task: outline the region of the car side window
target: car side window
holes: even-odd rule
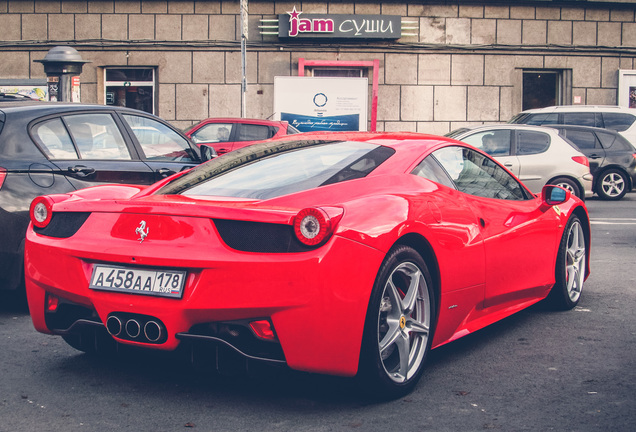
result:
[[[550,143],[550,136],[546,133],[534,131],[521,131],[517,131],[517,155],[529,155],[542,153],[548,150]]]
[[[490,130],[476,133],[461,139],[464,142],[474,146],[493,156],[506,156],[510,155],[511,137],[511,130],[506,129],[504,130]]]
[[[121,134],[119,128],[110,114],[79,114],[63,116],[63,119],[66,123],[80,155],[81,159],[94,160],[130,160],[131,158],[127,145]]]
[[[449,177],[445,170],[441,167],[437,160],[433,156],[428,156],[410,173],[412,174],[455,189],[455,185]]]
[[[191,148],[188,142],[183,137],[167,126],[153,119],[136,115],[124,114],[123,116],[129,125],[140,145],[146,158],[150,160],[183,161],[194,161]]]
[[[510,200],[524,200],[530,198],[516,179],[491,159],[471,149],[457,146],[450,146],[435,151],[433,155],[451,177],[459,191],[472,195],[481,197]]]
[[[32,129],[32,134],[36,141],[49,159],[79,159],[78,155],[75,149],[71,138],[65,126],[60,118],[57,118],[36,124]]]
[[[533,114],[529,115],[527,119],[523,123],[531,125],[540,125],[555,124],[559,124],[558,114],[554,113],[541,113],[539,114]]]
[[[635,121],[636,117],[630,114],[624,113],[602,113],[603,120],[605,128],[614,130],[620,132],[624,131],[630,128]]]
[[[600,123],[600,118],[598,119],[596,118],[596,114],[592,112],[576,112],[572,113],[563,113],[563,124],[579,125],[582,126],[603,127]]]
[[[571,130],[566,130],[565,136],[575,144],[581,149],[592,149],[600,147],[597,141],[595,134],[592,132],[587,131]]]
[[[191,139],[196,143],[215,142],[229,142],[232,128],[232,123],[210,123],[203,126],[191,135]]]
[[[261,125],[243,124],[239,124],[239,135],[236,141],[250,141],[265,140],[270,138],[274,136],[277,130],[278,129],[272,129],[268,126]]]

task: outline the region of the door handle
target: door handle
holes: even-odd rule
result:
[[[171,170],[173,169],[165,168],[161,168],[157,170],[157,173],[164,178],[169,176],[175,174],[175,171]]]
[[[78,176],[79,177],[85,177],[96,172],[95,168],[85,166],[81,165],[75,165],[77,166],[70,167],[69,166],[68,171]]]
[[[511,167],[514,165],[511,163],[504,163],[504,166],[507,167]]]

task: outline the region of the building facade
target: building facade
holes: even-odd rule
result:
[[[242,65],[246,64],[246,116],[266,119],[274,116],[274,81],[276,76],[294,76],[300,73],[307,76],[368,77],[373,129],[391,131],[400,130],[442,134],[464,125],[505,122],[524,108],[554,104],[618,104],[620,92],[627,92],[630,85],[619,82],[621,77],[628,83],[636,66],[636,4],[631,1],[323,1],[249,1],[247,21],[241,19],[240,1],[38,0],[12,0],[0,2],[0,88],[43,85],[47,80],[40,60],[55,46],[71,45],[88,61],[80,75],[81,102],[108,104],[125,104],[150,111],[183,128],[208,117],[241,115]],[[398,36],[389,39],[359,38],[292,37],[277,33],[279,26],[291,22],[294,10],[304,17],[320,16],[326,19],[365,17],[367,25],[397,16],[402,24]],[[241,51],[242,22],[247,30],[245,64]],[[373,76],[377,77],[377,106],[373,106]]]

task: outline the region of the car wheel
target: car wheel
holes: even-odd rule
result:
[[[548,183],[554,185],[564,188],[569,191],[574,195],[583,200],[585,197],[580,188],[575,181],[565,177],[559,177]]]
[[[412,390],[423,373],[423,367],[432,342],[435,320],[435,297],[431,278],[426,264],[420,255],[412,248],[405,246],[398,246],[390,251],[379,272],[374,285],[367,313],[360,362],[359,382],[369,395],[386,399],[392,399],[406,394]]]
[[[576,306],[579,302],[585,278],[586,269],[587,249],[585,234],[580,220],[577,216],[572,215],[569,220],[561,240],[557,257],[555,275],[555,284],[552,288],[546,300],[549,305],[556,309],[563,310],[569,310]]]
[[[597,184],[596,191],[600,198],[606,200],[619,200],[627,193],[627,178],[621,171],[614,169],[610,169],[603,172]]]

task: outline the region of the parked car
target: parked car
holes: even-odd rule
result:
[[[38,102],[7,102],[0,105],[0,289],[18,289],[22,280],[24,239],[29,220],[28,211],[32,199],[39,195],[53,193],[65,193],[90,186],[107,183],[127,183],[148,185],[177,172],[193,167],[201,162],[200,149],[191,143],[182,133],[159,118],[139,111],[111,106]]]
[[[488,125],[463,128],[450,132],[448,136],[472,145],[493,156],[524,182],[532,192],[539,193],[544,185],[548,184],[557,185],[567,189],[581,199],[592,196],[592,178],[587,157],[573,145],[559,135],[557,131],[545,128],[533,126],[503,124],[505,125]]]
[[[566,125],[549,125],[576,145],[588,158],[590,165],[590,170],[594,177],[593,184],[593,191],[601,198],[607,200],[619,200],[628,192],[632,190],[636,179],[636,150],[630,142],[617,132],[606,129],[582,126]]]
[[[587,126],[610,129],[618,132],[634,145],[636,145],[636,109],[617,106],[587,105],[565,105],[563,106],[553,106],[523,111],[512,118],[509,123],[518,124],[541,125],[550,125],[557,124]]]
[[[84,352],[102,353],[123,344],[160,350],[186,349],[194,359],[212,355],[203,365],[244,364],[231,356],[286,365],[295,370],[357,377],[368,392],[388,399],[403,395],[415,386],[429,351],[541,301],[559,309],[571,309],[578,303],[589,268],[590,225],[584,203],[560,187],[547,185],[537,197],[490,156],[456,140],[413,133],[334,133],[327,135],[309,134],[240,149],[145,189],[138,186],[109,186],[39,197],[32,203],[26,250],[26,288],[32,320],[37,331],[60,335],[72,346]]]
[[[197,145],[205,144],[214,148],[219,155],[241,148],[258,143],[277,139],[283,136],[300,133],[297,129],[290,125],[285,121],[278,121],[242,118],[208,118],[186,129],[185,133]]]

